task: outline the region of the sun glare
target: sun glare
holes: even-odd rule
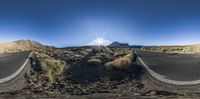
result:
[[[96,43],[99,45],[103,45],[103,41],[104,39],[99,37],[96,39]]]
[[[88,45],[92,45],[105,46],[109,45],[111,42],[111,41],[104,39],[106,38],[100,37],[98,37],[96,38],[87,44]]]

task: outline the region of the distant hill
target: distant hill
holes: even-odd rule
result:
[[[128,43],[121,43],[116,41],[107,46],[110,47],[120,47],[121,48],[126,47],[130,47]]]
[[[157,52],[172,53],[200,53],[200,44],[193,44],[191,45],[178,45],[164,46],[152,46],[144,47],[145,51],[146,50]]]
[[[188,47],[199,48],[200,48],[200,44],[196,44],[192,45],[188,45]]]
[[[42,48],[43,49],[47,47],[38,42],[31,40],[18,40],[16,41],[10,42],[0,43],[0,49],[3,50],[30,50],[37,47],[38,48]]]

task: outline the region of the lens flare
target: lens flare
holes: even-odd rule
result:
[[[109,45],[111,42],[111,41],[104,39],[106,38],[100,37],[98,37],[96,38],[87,44],[88,45],[92,45],[105,46]]]

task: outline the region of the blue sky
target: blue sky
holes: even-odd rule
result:
[[[200,1],[198,0],[0,0],[0,42],[12,41],[20,39],[30,39],[38,41],[44,44],[57,46],[58,47],[71,46],[75,46],[84,45],[96,38],[96,35],[100,36],[104,35],[105,39],[112,41],[126,42],[131,44],[142,45],[165,45],[188,44],[193,44],[200,43]]]

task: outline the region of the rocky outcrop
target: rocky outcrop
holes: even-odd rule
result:
[[[110,47],[120,47],[118,48],[130,47],[128,43],[124,43],[116,42],[116,41],[107,46]]]

